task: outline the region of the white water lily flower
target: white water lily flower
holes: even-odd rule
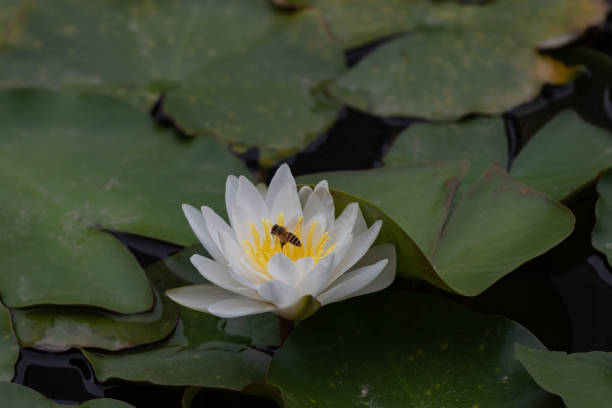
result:
[[[286,319],[299,320],[310,316],[323,305],[384,289],[394,280],[396,267],[395,248],[391,243],[370,248],[379,233],[382,221],[378,220],[368,229],[357,203],[349,203],[337,219],[334,215],[334,204],[326,181],[322,181],[313,189],[305,185],[298,192],[295,181],[287,165],[281,165],[267,189],[263,184],[257,188],[245,177],[228,176],[225,196],[230,225],[205,205],[200,211],[184,203],[183,209],[191,228],[213,259],[196,254],[191,257],[191,262],[210,283],[177,288],[167,291],[168,296],[178,303],[190,308],[222,317],[237,317],[271,311]],[[299,239],[301,247],[287,241],[283,246],[279,236],[270,232],[275,224],[283,227]]]

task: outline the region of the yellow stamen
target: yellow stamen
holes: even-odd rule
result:
[[[316,220],[312,223],[309,229],[305,241],[302,235],[303,217],[300,217],[291,232],[289,228],[286,229],[295,235],[300,241],[302,245],[298,247],[288,242],[281,248],[280,237],[271,235],[271,229],[273,225],[272,221],[265,219],[261,219],[261,225],[263,229],[263,235],[254,223],[250,223],[251,239],[243,241],[246,255],[251,264],[259,271],[271,278],[267,271],[267,265],[270,259],[277,253],[282,252],[293,261],[306,257],[312,257],[315,265],[328,255],[337,246],[332,244],[329,248],[325,248],[326,244],[330,237],[328,231],[315,241],[315,232],[317,225]],[[276,223],[280,226],[284,226],[284,214],[281,212],[277,218]]]
[[[306,250],[307,252],[307,256],[313,257],[311,256],[315,255],[313,253],[313,237],[315,228],[318,222],[314,221],[311,225],[310,229],[309,229],[307,241],[307,246]]]
[[[252,222],[250,222],[251,232],[252,235],[254,239],[255,248],[259,251],[262,249],[261,246],[261,242],[259,232],[256,227]]]

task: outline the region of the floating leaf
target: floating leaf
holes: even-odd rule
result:
[[[9,24],[15,29],[4,33],[0,74],[0,86],[80,87],[111,94],[149,108],[158,95],[165,94],[163,109],[188,133],[211,133],[240,149],[256,145],[267,163],[298,150],[327,128],[336,118],[338,106],[319,103],[315,90],[345,68],[341,49],[327,35],[316,10],[304,10],[294,14],[276,12],[265,0],[194,0],[179,2],[156,0],[142,3],[94,1],[84,3],[65,0],[49,3],[41,0],[27,1],[23,0]]]
[[[612,265],[612,171],[608,171],[600,180],[597,188],[600,195],[596,205],[596,215],[597,219],[592,238],[592,242],[594,247],[606,255],[609,265]]]
[[[498,162],[501,166],[506,167],[508,159],[507,142],[504,122],[501,117],[480,117],[452,124],[417,123],[409,127],[399,135],[389,152],[385,157],[385,163],[390,166],[408,165],[424,161],[453,161],[465,159],[470,159],[470,170],[462,182],[463,188],[470,185],[492,164]]]
[[[608,131],[591,125],[584,121],[574,111],[566,111],[557,115],[532,137],[513,162],[511,172],[514,178],[538,190],[546,193],[556,200],[567,198],[570,194],[597,177],[602,170],[612,166],[612,134]]]
[[[390,40],[376,49],[328,87],[331,94],[354,108],[378,115],[425,117],[436,120],[452,120],[473,112],[490,114],[503,112],[536,96],[543,83],[566,83],[574,77],[575,70],[537,52],[538,47],[555,47],[565,44],[591,25],[603,23],[609,6],[602,0],[549,0],[534,2],[527,0],[497,0],[484,5],[469,5],[452,2],[417,1],[401,2],[386,0],[374,3],[363,0],[358,2],[313,0],[314,4],[320,8],[333,35],[349,47],[391,36]]]
[[[590,125],[572,111],[564,111],[556,116],[534,135],[513,161],[511,172],[513,178],[547,194],[555,200],[563,200],[592,180],[603,170],[612,165],[612,134],[600,128]],[[419,123],[411,126],[400,134],[385,159],[387,165],[401,165],[417,163],[421,161],[445,161],[467,159],[471,161],[470,171],[463,183],[469,185],[489,165],[497,162],[505,166],[507,161],[507,143],[505,129],[501,118],[478,118],[455,124],[441,124]]]
[[[84,351],[85,356],[93,365],[97,378],[103,382],[113,377],[131,381],[145,381],[162,385],[217,387],[241,390],[248,384],[254,382],[263,382],[270,358],[268,355],[251,347],[252,344],[279,345],[278,318],[270,313],[233,319],[221,319],[211,315],[180,307],[180,321],[172,336],[160,343],[117,353],[104,353],[89,351]],[[188,269],[195,271],[194,267],[190,265],[187,255],[197,251],[204,254],[197,246],[185,250],[173,257],[149,267],[159,269],[160,274],[170,277],[169,285],[180,286],[189,283],[197,284],[208,282],[196,272],[185,281],[184,278]]]
[[[179,317],[177,305],[165,296],[160,296],[165,290],[186,283],[182,278],[173,274],[171,270],[158,263],[148,267],[146,272],[152,284],[155,298],[153,309],[145,313],[125,315],[98,310],[63,306],[44,306],[12,310],[15,331],[22,347],[31,347],[46,351],[65,351],[71,348],[90,347],[108,350],[117,350],[155,342],[168,336],[174,330]]]
[[[0,382],[0,406],[5,407],[49,408],[61,408],[67,406],[55,403],[32,389],[18,384]],[[77,406],[81,408],[129,408],[133,406],[124,402],[108,398],[102,398],[98,399],[93,399]]]
[[[118,230],[183,244],[195,241],[180,209],[181,203],[206,204],[218,211],[224,207],[224,186],[227,173],[245,173],[243,165],[213,139],[202,137],[186,142],[171,132],[156,127],[147,115],[112,98],[90,95],[64,95],[53,92],[32,90],[0,92],[0,119],[4,125],[0,146],[0,223],[3,233],[0,237],[0,293],[8,307],[21,307],[39,304],[79,304],[96,306],[123,313],[144,312],[152,306],[152,293],[143,271],[128,250],[114,237],[101,229]]]
[[[552,201],[543,194],[515,181],[499,166],[491,166],[471,188],[459,200],[455,200],[455,193],[463,172],[461,163],[440,164],[424,163],[419,165],[362,171],[348,171],[319,174],[300,178],[301,183],[327,178],[331,187],[341,190],[333,193],[338,212],[349,202],[358,201],[368,224],[383,218],[383,227],[378,242],[395,242],[398,253],[398,271],[402,275],[426,280],[435,285],[468,296],[477,295],[499,279],[523,263],[545,252],[563,240],[573,231],[574,218],[571,212],[562,205]]]
[[[270,357],[266,354],[250,347],[250,339],[231,335],[225,332],[219,323],[220,319],[181,307],[181,318],[174,334],[167,340],[161,343],[131,351],[126,351],[113,354],[88,351],[84,351],[84,355],[91,363],[99,380],[104,381],[113,378],[139,382],[144,381],[160,385],[216,387],[240,390],[251,382],[263,382]],[[268,317],[257,316],[253,319],[264,319]]]
[[[14,335],[12,329],[10,312],[0,303],[0,382],[9,382],[13,379],[14,373],[14,367],[19,355],[19,349]]]
[[[308,406],[337,407],[373,406],[386,407],[542,407],[551,397],[540,390],[514,356],[512,345],[516,342],[533,347],[541,347],[539,341],[523,327],[502,317],[477,315],[445,300],[427,295],[409,292],[386,292],[357,298],[329,306],[300,324],[273,358],[268,375],[268,381],[281,389],[287,408]]]
[[[547,391],[562,397],[567,408],[608,408],[612,399],[612,353],[596,352],[567,354],[562,352],[535,349],[516,344],[516,355],[519,360],[538,384]]]

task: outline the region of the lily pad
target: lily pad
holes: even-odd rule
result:
[[[383,226],[378,242],[395,242],[398,253],[398,274],[423,279],[443,289],[470,296],[479,294],[496,281],[523,263],[547,251],[568,236],[573,229],[574,217],[566,207],[550,200],[547,196],[515,181],[498,165],[491,166],[470,189],[457,201],[455,193],[465,170],[461,163],[424,163],[416,165],[372,170],[324,173],[300,178],[303,183],[326,178],[332,188],[338,189],[333,191],[337,212],[350,202],[358,201],[368,224],[383,218]]]
[[[145,381],[159,385],[218,387],[241,391],[249,383],[264,382],[264,377],[270,359],[268,355],[252,347],[253,344],[279,345],[279,336],[278,319],[275,315],[267,314],[231,319],[224,319],[180,307],[180,320],[173,335],[160,343],[116,353],[106,353],[90,351],[83,351],[85,356],[91,363],[99,380],[104,381],[113,378],[139,382]],[[178,286],[208,282],[196,272],[186,279],[188,267],[195,271],[194,267],[190,265],[186,255],[193,252],[197,247],[187,249],[167,260],[161,261],[149,268],[158,268],[161,275],[170,277],[169,285]]]
[[[113,354],[88,351],[82,351],[94,368],[96,376],[101,382],[112,378],[140,382],[144,381],[161,385],[215,387],[240,390],[251,382],[263,382],[270,358],[267,354],[250,347],[250,338],[233,336],[225,332],[219,318],[190,310],[181,307],[181,318],[174,334],[167,340],[161,343],[131,351],[126,351]]]
[[[589,124],[573,111],[568,110],[558,114],[533,136],[512,163],[511,172],[513,178],[547,194],[555,200],[563,200],[597,177],[599,173],[612,165],[612,134],[605,130]],[[385,159],[386,164],[394,166],[412,164],[424,161],[446,161],[464,159],[469,159],[471,163],[470,171],[462,183],[469,186],[490,164],[497,162],[505,167],[507,162],[507,144],[505,128],[501,117],[495,118],[477,118],[454,124],[442,124],[420,123],[411,126],[400,134]]]
[[[41,394],[32,389],[18,384],[8,383],[0,383],[0,406],[7,407],[49,408],[59,408],[64,407],[67,405],[58,404],[46,398]],[[102,398],[98,399],[93,399],[77,406],[81,408],[129,408],[133,406],[124,402],[108,398]]]
[[[153,296],[145,275],[129,251],[105,229],[118,230],[182,244],[196,241],[180,209],[181,203],[205,203],[218,211],[224,207],[223,194],[226,174],[246,172],[244,166],[215,140],[204,137],[186,141],[154,125],[146,114],[112,98],[93,95],[69,95],[37,90],[14,90],[0,93],[0,119],[3,124],[3,136],[0,145],[0,222],[3,232],[0,237],[0,290],[4,302],[11,308],[43,304],[74,304],[95,306],[122,313],[137,313],[151,309]]]
[[[276,12],[265,0],[194,0],[179,2],[159,0],[135,3],[97,0],[84,3],[64,0],[49,4],[42,0],[22,1],[2,39],[0,87],[30,86],[86,88],[120,97],[149,109],[158,95],[165,94],[163,109],[188,133],[210,133],[240,150],[253,146],[259,147],[262,158],[270,163],[303,147],[330,125],[336,117],[338,106],[319,103],[315,90],[345,68],[341,49],[327,34],[316,10],[303,10],[294,14]]]
[[[502,317],[477,315],[438,297],[410,292],[388,292],[360,297],[329,306],[301,324],[273,358],[268,375],[268,382],[280,388],[287,408],[311,406],[343,408],[359,406],[394,407],[542,407],[552,398],[540,389],[514,357],[513,346],[515,342],[538,348],[542,347],[538,340],[523,327]]]
[[[505,168],[508,160],[507,140],[504,122],[501,117],[480,117],[452,124],[415,123],[399,134],[389,152],[385,157],[385,163],[390,166],[407,165],[425,161],[454,161],[464,159],[470,159],[470,166],[469,171],[462,182],[462,186],[471,185],[492,163],[498,163]]]
[[[511,171],[513,178],[549,195],[552,199],[559,200],[566,198],[573,192],[596,178],[600,172],[612,166],[612,134],[608,131],[589,124],[582,119],[574,111],[564,111],[556,116],[539,131],[530,140],[521,151],[512,164]]]
[[[177,285],[184,284],[183,280],[171,274],[167,268],[153,265],[147,268],[147,274],[152,283],[155,298],[153,309],[145,313],[125,315],[98,310],[65,306],[43,306],[12,310],[15,331],[21,347],[32,347],[40,350],[56,352],[68,350],[72,348],[91,347],[108,350],[118,350],[159,341],[170,335],[178,322],[179,313],[177,305],[165,296],[159,296],[166,290]]]
[[[593,232],[592,239],[593,246],[598,250],[606,255],[609,265],[612,265],[612,171],[608,171],[600,180],[597,188],[600,195],[596,205],[596,213],[597,221]]]
[[[534,349],[516,344],[516,355],[519,360],[538,384],[547,391],[562,397],[567,408],[604,408],[609,407],[612,400],[612,353],[596,352],[567,354],[563,352],[558,352],[538,349]]]
[[[10,312],[0,303],[0,382],[10,382],[14,376],[14,367],[19,355],[19,349],[14,335],[12,329]]]
[[[500,113],[535,97],[544,83],[566,83],[574,77],[576,71],[549,57],[543,57],[536,50],[541,47],[555,47],[565,44],[591,25],[603,23],[609,6],[602,0],[548,0],[540,2],[500,0],[481,5],[468,5],[455,2],[439,2],[422,0],[401,2],[390,0],[375,3],[366,1],[354,2],[349,0],[329,2],[322,0],[312,2],[320,7],[333,35],[349,47],[390,36],[394,36],[327,87],[332,95],[354,108],[377,115],[424,117],[436,120],[453,120],[473,112],[488,114]]]

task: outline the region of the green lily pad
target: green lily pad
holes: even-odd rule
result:
[[[477,315],[438,297],[410,292],[389,292],[360,297],[329,306],[298,326],[272,360],[267,381],[280,388],[287,408],[312,406],[341,408],[358,406],[395,407],[542,407],[550,398],[533,381],[514,356],[513,344],[517,342],[533,347],[542,347],[538,340],[523,327],[502,317]]]
[[[32,347],[40,350],[56,352],[76,348],[88,347],[114,351],[159,341],[170,335],[176,326],[179,314],[177,305],[163,294],[167,289],[190,284],[199,284],[207,282],[188,261],[193,252],[207,255],[202,246],[199,244],[181,251],[175,255],[151,265],[146,268],[147,275],[153,286],[155,298],[154,308],[146,313],[125,315],[84,308],[54,306],[43,306],[12,310],[15,333],[22,347]],[[280,343],[277,318],[270,316],[264,319],[256,319],[242,318],[228,319],[222,323],[226,332],[233,335],[246,336],[252,335],[253,344],[276,345]]]
[[[46,398],[41,394],[30,388],[17,384],[0,382],[0,406],[7,407],[49,408],[59,408],[64,407],[67,405],[58,404]],[[108,398],[102,398],[98,399],[93,399],[77,406],[81,408],[129,408],[133,406],[124,402]]]
[[[93,95],[64,95],[49,91],[15,90],[0,93],[0,119],[4,125],[0,149],[3,159],[0,164],[0,222],[3,232],[0,237],[0,292],[5,303],[12,308],[43,304],[74,304],[95,306],[122,313],[137,313],[151,309],[153,296],[145,275],[129,251],[105,229],[118,230],[182,244],[194,243],[195,239],[180,209],[181,203],[206,204],[218,211],[224,207],[224,185],[227,174],[245,172],[244,166],[216,141],[203,137],[188,141],[182,140],[172,132],[158,128],[146,114],[112,98]]]
[[[470,159],[470,168],[462,183],[462,187],[470,185],[493,163],[498,163],[505,168],[508,160],[507,140],[504,122],[501,117],[479,117],[458,123],[446,124],[418,123],[410,126],[399,135],[389,152],[385,157],[385,163],[390,166],[408,165],[426,161],[453,161],[465,159]]]
[[[573,229],[574,217],[566,207],[514,180],[498,165],[491,166],[470,189],[457,200],[455,193],[465,170],[461,163],[424,163],[416,165],[372,170],[324,173],[300,178],[303,183],[326,178],[332,188],[342,190],[333,192],[337,212],[350,202],[358,201],[368,224],[383,218],[383,226],[377,242],[395,242],[398,253],[398,271],[400,275],[423,279],[443,289],[470,296],[479,294],[496,281],[523,263],[547,251],[568,236]]]
[[[582,119],[573,111],[563,111],[556,116],[534,135],[514,160],[511,170],[513,178],[547,194],[555,200],[565,199],[595,178],[603,170],[612,166],[612,134],[605,130],[589,124]],[[419,123],[411,126],[400,134],[385,159],[386,164],[394,166],[418,163],[422,161],[445,161],[467,159],[471,161],[470,171],[462,183],[469,186],[490,164],[497,162],[505,167],[507,162],[507,146],[506,133],[502,118],[478,118],[455,124],[441,124]]]
[[[154,308],[145,313],[125,315],[98,310],[63,306],[44,306],[12,310],[15,331],[21,347],[32,347],[40,350],[56,352],[73,348],[90,347],[108,350],[118,350],[159,341],[170,335],[176,326],[179,314],[177,305],[165,296],[161,296],[167,289],[186,283],[182,278],[174,275],[171,270],[155,264],[148,267],[146,271],[149,279],[153,285],[154,298]]]
[[[115,353],[106,353],[90,351],[83,351],[86,357],[91,363],[99,380],[104,381],[113,378],[139,382],[145,381],[162,385],[214,387],[241,390],[250,383],[263,382],[270,358],[267,354],[253,348],[252,344],[271,345],[279,345],[279,335],[278,318],[271,313],[232,319],[224,319],[180,307],[180,320],[173,335],[160,343]],[[194,267],[189,264],[188,255],[195,251],[206,254],[196,246],[187,249],[172,257],[148,267],[158,269],[160,275],[168,277],[167,287],[208,282],[196,272]],[[193,273],[187,272],[190,266]]]
[[[348,0],[331,2],[314,0],[313,4],[320,7],[333,35],[349,47],[391,35],[396,36],[379,47],[331,84],[328,89],[332,96],[357,109],[381,116],[409,116],[424,117],[436,120],[453,120],[473,112],[488,114],[500,113],[533,98],[538,94],[543,83],[566,83],[574,77],[575,71],[557,61],[539,54],[537,48],[563,45],[591,25],[603,23],[609,6],[602,0],[548,0],[535,3],[527,0],[497,0],[484,5],[468,5],[455,2],[415,1],[400,2],[389,0],[373,3],[364,0],[356,3]]]
[[[612,171],[608,171],[599,181],[597,188],[600,195],[596,205],[596,215],[597,221],[592,236],[592,243],[595,248],[606,255],[609,265],[612,265]]]
[[[341,48],[329,38],[316,10],[303,10],[294,14],[276,12],[265,0],[188,1],[174,2],[159,0],[137,3],[94,1],[85,3],[62,0],[50,4],[41,0],[21,2],[10,23],[16,29],[4,34],[2,40],[0,82],[1,87],[31,86],[85,88],[113,95],[149,109],[158,95],[165,94],[164,109],[186,133],[210,133],[240,150],[253,146],[259,147],[262,158],[268,163],[297,151],[326,129],[336,118],[338,106],[321,103],[314,91],[345,68]]]
[[[597,177],[599,173],[612,165],[612,134],[608,131],[589,124],[583,120],[574,111],[566,111],[557,115],[532,137],[512,163],[511,172],[513,178],[549,195],[552,199],[559,200],[566,198],[572,193]]]
[[[567,354],[562,352],[534,349],[516,344],[516,356],[536,382],[544,389],[549,392],[561,396],[567,408],[604,408],[609,407],[612,400],[612,353],[596,352]]]
[[[19,349],[14,335],[12,330],[11,317],[9,311],[0,303],[0,382],[10,382],[14,376],[14,367],[19,355]]]
[[[250,347],[251,339],[239,336],[233,336],[225,332],[219,318],[180,307],[181,318],[174,334],[168,339],[159,344],[113,354],[89,351],[82,351],[94,368],[96,376],[101,382],[112,378],[140,382],[144,381],[159,385],[215,387],[240,390],[251,382],[262,382],[269,363],[270,357],[266,354]],[[253,318],[263,320],[269,318],[259,316]]]

